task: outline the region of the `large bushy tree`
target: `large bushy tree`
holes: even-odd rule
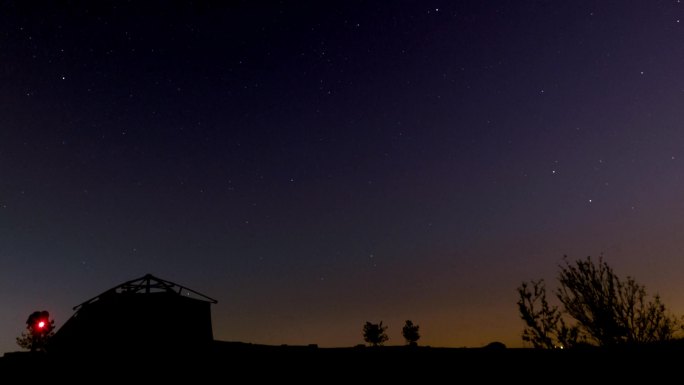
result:
[[[639,284],[631,277],[620,279],[609,265],[601,257],[596,262],[590,257],[570,263],[566,258],[564,264],[560,266],[559,285],[555,295],[562,307],[550,305],[546,297],[546,288],[543,280],[524,282],[518,289],[519,298],[518,305],[521,317],[527,326],[523,331],[523,340],[539,348],[568,347],[585,343],[601,346],[609,346],[661,342],[673,339],[682,328],[680,320],[668,312],[658,295],[651,298],[647,294],[644,286]]]

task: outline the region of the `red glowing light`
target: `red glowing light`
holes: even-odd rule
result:
[[[44,328],[46,324],[45,321],[39,321],[38,324],[38,328],[40,328],[40,329]]]

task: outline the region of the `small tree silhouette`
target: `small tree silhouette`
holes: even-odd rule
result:
[[[417,342],[420,338],[419,329],[419,325],[414,325],[411,320],[406,320],[405,324],[402,330],[402,334],[405,339],[407,344],[411,346],[417,346]]]
[[[21,336],[16,339],[18,345],[24,349],[28,349],[32,352],[40,351],[44,351],[47,343],[54,334],[54,320],[49,320],[49,313],[46,311],[34,311],[28,318],[26,322],[27,326],[27,330],[22,333]]]
[[[382,320],[379,324],[374,324],[370,322],[366,322],[363,328],[363,336],[365,341],[373,346],[377,346],[381,345],[389,339],[389,338],[385,332],[388,326],[383,326]]]

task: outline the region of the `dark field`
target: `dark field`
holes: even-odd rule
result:
[[[266,382],[323,383],[413,382],[420,383],[488,383],[496,382],[521,383],[610,383],[642,381],[649,383],[668,379],[677,383],[680,376],[684,349],[680,346],[609,349],[588,348],[572,350],[499,349],[477,348],[384,347],[322,348],[303,346],[268,346],[237,343],[215,342],[210,348],[187,351],[142,347],[126,352],[69,355],[17,353],[9,354],[0,359],[0,371],[8,378],[26,379],[28,383],[61,380],[79,383],[105,382],[110,383],[162,380],[174,383],[181,380],[193,383],[262,383]]]

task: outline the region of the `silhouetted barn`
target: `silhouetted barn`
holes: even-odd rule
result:
[[[218,302],[207,296],[169,281],[149,275],[123,283],[75,307],[75,313],[60,329],[53,338],[49,347],[51,351],[83,352],[146,351],[164,351],[208,346],[213,340],[210,305]]]

